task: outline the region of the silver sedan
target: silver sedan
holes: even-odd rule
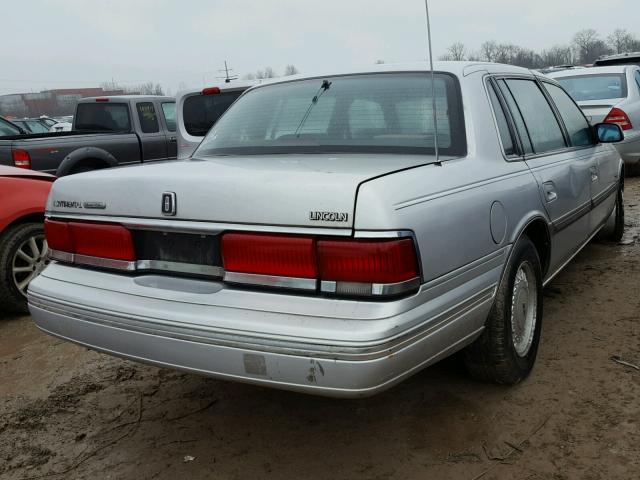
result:
[[[627,172],[634,174],[640,174],[640,67],[636,65],[615,65],[577,70],[573,70],[551,73],[547,75],[557,80],[570,94],[582,109],[589,120],[593,123],[605,122],[619,125],[623,129],[625,140],[615,144],[625,164]]]
[[[213,127],[190,160],[99,171],[61,178],[55,183],[47,205],[46,235],[53,261],[29,288],[30,311],[37,326],[53,335],[117,356],[226,379],[328,396],[353,397],[376,394],[456,351],[461,351],[472,376],[508,385],[523,380],[533,368],[540,339],[543,310],[542,289],[596,233],[619,239],[624,227],[622,160],[611,143],[623,139],[618,125],[591,125],[558,83],[524,69],[494,64],[442,62],[431,73],[425,64],[377,66],[371,70],[280,80],[248,89]]]

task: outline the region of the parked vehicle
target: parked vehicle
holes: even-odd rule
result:
[[[39,121],[45,125],[50,128],[52,126],[60,122],[52,118],[44,116],[40,116],[42,117],[39,117]]]
[[[39,119],[27,118],[23,119],[15,119],[11,122],[21,127],[25,132],[34,134],[45,133],[49,133],[49,127]]]
[[[560,83],[576,101],[592,123],[614,123],[620,126],[624,132],[625,140],[615,145],[625,163],[627,173],[640,174],[640,66],[632,65],[618,65],[620,66],[597,67],[574,72],[567,71],[548,74]]]
[[[0,137],[13,136],[17,136],[22,135],[25,133],[23,129],[8,120],[4,119],[5,118],[0,117]]]
[[[640,65],[640,52],[629,52],[625,53],[605,56],[595,61],[593,65],[597,67],[605,66],[620,65]]]
[[[192,89],[179,92],[176,97],[178,133],[178,143],[177,156],[182,159],[190,156],[214,123],[245,90],[253,84],[238,84],[234,83],[200,89]]]
[[[46,229],[53,262],[29,287],[29,303],[34,322],[46,332],[114,355],[228,379],[317,394],[347,397],[372,395],[462,348],[469,371],[478,378],[511,385],[526,377],[535,363],[542,321],[543,288],[598,231],[618,240],[624,228],[622,161],[614,147],[605,143],[622,140],[621,128],[612,124],[589,125],[581,110],[556,82],[525,69],[495,64],[445,62],[437,64],[433,84],[426,64],[376,66],[367,71],[277,81],[250,89],[221,117],[189,160],[98,172],[57,180],[48,200]]]
[[[50,127],[50,132],[56,132],[71,131],[72,129],[72,123],[61,122],[60,123],[56,123]]]
[[[47,245],[44,235],[43,225],[45,205],[54,177],[47,174],[10,167],[0,166],[0,189],[2,201],[0,208],[0,312],[27,312],[26,292],[29,282],[39,274],[47,263]]]
[[[152,96],[114,96],[82,99],[78,104],[74,118],[73,131],[68,132],[44,133],[0,138],[0,164],[48,172],[59,176],[122,165],[176,158],[175,110],[174,99],[170,97]]]

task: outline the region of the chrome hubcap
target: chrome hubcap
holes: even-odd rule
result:
[[[533,268],[528,262],[523,262],[519,267],[515,277],[512,295],[511,312],[511,320],[512,340],[516,353],[521,357],[526,356],[531,346],[533,341],[537,318],[537,287],[536,280]]]
[[[12,260],[12,275],[14,284],[20,293],[26,297],[27,289],[28,284],[36,277],[37,277],[48,263],[47,253],[48,249],[47,243],[43,233],[29,238],[19,246]]]

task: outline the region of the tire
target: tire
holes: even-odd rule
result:
[[[614,209],[604,228],[604,237],[608,240],[615,242],[620,242],[624,234],[625,224],[624,197],[624,188],[621,182],[616,197],[616,201]]]
[[[0,311],[4,312],[23,313],[28,313],[26,293],[28,283],[37,276],[48,262],[46,258],[47,245],[44,236],[44,231],[42,223],[25,223],[12,226],[0,236]],[[33,261],[27,261],[26,257],[31,257]],[[18,251],[22,251],[26,256],[21,255]],[[31,248],[34,243],[36,251]]]
[[[526,378],[532,369],[536,359],[540,339],[543,311],[542,276],[541,263],[535,246],[527,236],[523,235],[514,247],[497,292],[495,300],[485,325],[485,329],[479,338],[463,351],[464,362],[470,374],[477,379],[507,385],[513,385]]]

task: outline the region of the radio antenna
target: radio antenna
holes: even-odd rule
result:
[[[432,106],[434,130],[434,146],[436,159],[436,163],[439,163],[438,131],[436,109],[435,86],[435,77],[433,60],[432,45],[428,0],[425,0],[425,5],[427,24],[428,45],[429,53],[429,61],[431,73],[431,86]]]

